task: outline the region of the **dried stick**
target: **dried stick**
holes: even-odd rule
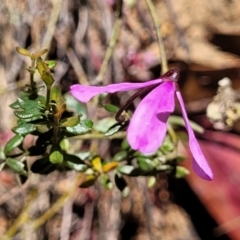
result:
[[[52,4],[53,6],[49,21],[49,23],[47,27],[47,29],[44,36],[41,46],[44,48],[45,48],[49,49],[51,44],[52,39],[56,28],[57,20],[58,20],[61,8],[61,7],[63,0],[52,0]],[[43,57],[43,59],[46,59],[47,55],[46,53]]]
[[[112,33],[107,50],[105,54],[104,59],[101,66],[99,73],[96,79],[96,82],[101,82],[105,73],[110,57],[111,58],[114,48],[115,47],[122,21],[122,6],[123,2],[124,1],[120,0],[118,1],[118,5],[116,13],[116,18],[113,29]]]
[[[74,182],[71,187],[70,187],[68,192],[64,193],[58,200],[58,201],[53,204],[51,208],[44,213],[44,214],[34,221],[33,221],[31,225],[33,229],[37,229],[41,226],[49,219],[55,215],[63,206],[69,198],[70,197],[73,195],[76,190],[77,187],[84,181],[85,177],[85,175],[81,174],[79,174],[75,177]]]
[[[160,29],[161,29],[160,21],[157,14],[155,6],[153,4],[152,0],[145,0],[152,18],[155,26],[158,39],[159,45],[159,49],[162,62],[161,74],[165,74],[163,73],[167,72],[168,68],[166,53],[166,52],[162,36]]]
[[[30,198],[25,205],[21,213],[18,217],[14,222],[13,224],[2,239],[4,240],[8,240],[12,239],[12,237],[16,234],[20,227],[24,225],[25,223],[29,221],[29,211],[37,196],[37,192],[34,190],[32,190],[29,195],[29,199]]]

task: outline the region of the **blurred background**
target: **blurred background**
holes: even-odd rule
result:
[[[193,1],[189,0],[154,0],[154,5],[161,23],[161,31],[164,39],[169,67],[179,67],[180,73],[179,85],[183,94],[190,119],[207,129],[199,138],[203,150],[213,170],[215,178],[212,182],[203,181],[193,173],[191,167],[191,154],[184,150],[187,160],[183,163],[192,173],[185,179],[176,179],[169,176],[159,175],[153,188],[148,189],[144,178],[135,178],[127,179],[130,189],[129,196],[123,199],[117,189],[107,190],[97,183],[92,187],[85,189],[79,188],[73,197],[67,201],[63,208],[36,231],[27,232],[26,236],[16,235],[14,239],[62,239],[117,239],[146,240],[150,239],[183,240],[240,239],[240,192],[239,188],[240,178],[240,125],[236,118],[229,128],[215,130],[212,123],[206,116],[207,106],[211,103],[218,90],[218,81],[226,77],[230,79],[238,101],[240,84],[240,2],[236,0]],[[10,129],[17,123],[12,111],[8,106],[15,101],[20,91],[29,81],[25,68],[30,65],[30,61],[16,52],[16,46],[28,49],[31,53],[45,48],[49,49],[46,59],[59,60],[54,72],[54,78],[65,94],[71,85],[77,83],[95,85],[103,85],[125,81],[138,82],[158,78],[160,74],[161,59],[154,25],[145,0],[124,0],[120,17],[116,18],[117,0],[2,0],[0,8],[0,146],[3,147],[13,134]],[[4,168],[0,173],[0,237],[9,228],[22,210],[30,189],[17,181],[15,174]],[[66,190],[72,179],[71,173],[64,175],[54,172],[37,180],[39,188],[34,204],[36,216],[46,211]],[[113,31],[114,25],[118,19],[120,27],[109,64],[103,77],[97,78]],[[100,150],[102,155],[109,155],[109,144],[104,144]],[[25,142],[30,145],[34,142],[30,135]],[[225,111],[221,113],[231,118]],[[103,114],[100,109],[98,116]],[[176,114],[180,113],[176,107]]]

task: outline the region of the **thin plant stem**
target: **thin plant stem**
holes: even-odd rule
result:
[[[159,47],[160,54],[162,62],[161,73],[161,75],[168,71],[168,67],[166,53],[166,52],[162,35],[160,29],[161,31],[161,26],[160,21],[157,14],[156,9],[152,1],[153,0],[145,0],[152,18],[155,26],[158,39]]]
[[[115,139],[122,139],[126,137],[126,132],[120,131],[122,132],[118,132],[113,135],[109,136],[107,136],[101,133],[92,133],[71,137],[71,139],[78,140],[92,140],[96,139],[94,140],[101,139],[110,139],[108,140]]]
[[[47,84],[46,97],[46,101],[45,108],[48,109],[49,109],[50,96],[51,90],[51,86],[48,86]]]
[[[174,153],[178,154],[177,153],[178,139],[178,138],[175,131],[174,130],[171,124],[168,124],[167,126],[167,130],[170,137],[173,143],[174,147]]]
[[[35,59],[32,59],[31,69],[30,76],[30,82],[31,90],[34,91],[35,87],[34,78],[34,74],[36,72],[32,70],[35,68]]]

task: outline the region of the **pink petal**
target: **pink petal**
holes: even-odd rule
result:
[[[162,143],[166,134],[167,128],[167,120],[171,112],[173,112],[175,104],[174,98],[175,92],[175,84],[171,81],[163,82],[163,83],[151,91],[140,103],[134,113],[131,119],[129,126],[127,130],[127,139],[130,145],[134,150],[138,150],[144,154],[151,154],[155,153]]]
[[[193,156],[193,170],[202,178],[206,180],[211,180],[213,179],[213,175],[212,171],[207,162],[205,158],[197,140],[192,129],[188,119],[185,107],[181,93],[178,91],[177,90],[176,94],[180,104],[182,110],[182,114],[185,122],[186,128],[188,132],[189,138],[189,146]]]
[[[160,83],[163,81],[161,77],[160,79],[152,80],[147,82],[141,83],[131,83],[125,82],[123,83],[113,84],[105,86],[98,86],[100,87],[94,86],[89,86],[77,84],[71,86],[70,90],[72,95],[80,101],[83,102],[87,102],[93,97],[99,94],[104,93],[113,93],[121,91],[125,91],[137,89],[147,87],[155,84]]]

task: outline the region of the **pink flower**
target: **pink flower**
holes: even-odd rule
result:
[[[177,82],[179,73],[179,69],[172,69],[163,75],[158,79],[142,83],[125,83],[113,84],[106,86],[102,86],[98,87],[94,86],[84,86],[78,84],[71,86],[71,94],[81,102],[86,102],[96,95],[107,92],[108,93],[113,93],[115,92],[132,90],[152,86],[154,87],[140,103],[136,109],[130,121],[127,131],[127,139],[132,149],[137,150],[146,155],[152,154],[156,152],[163,142],[167,131],[167,121],[170,114],[174,111],[175,105],[175,93],[180,104],[185,124],[189,137],[189,147],[193,155],[193,169],[200,177],[206,180],[212,180],[213,176],[212,172],[204,156],[195,136],[188,119],[182,96],[178,88]]]

